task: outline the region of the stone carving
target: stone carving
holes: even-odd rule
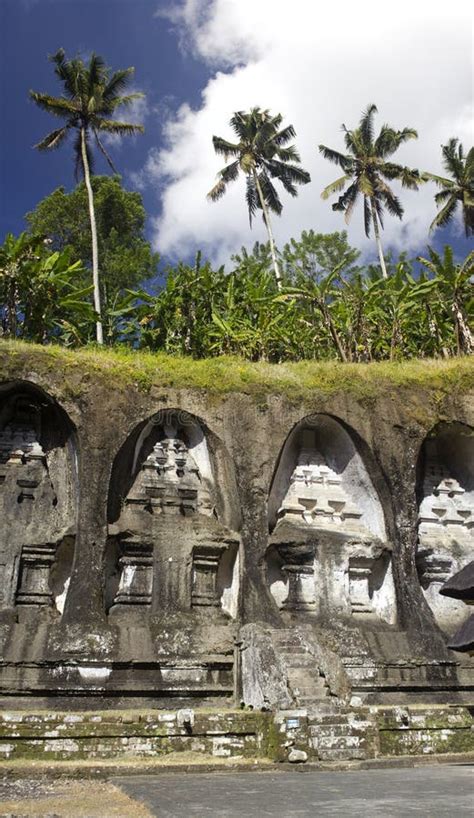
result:
[[[423,498],[420,504],[419,513],[418,543],[416,560],[419,577],[426,598],[433,610],[440,625],[448,628],[455,624],[462,615],[462,606],[455,601],[443,599],[438,593],[441,586],[454,573],[464,566],[472,556],[472,550],[474,542],[474,493],[466,491],[459,481],[453,477],[447,465],[438,458],[435,446],[428,446],[423,485]]]
[[[223,553],[227,549],[225,545],[196,546],[193,551],[192,576],[192,605],[200,607],[220,607],[220,596],[217,586],[217,579],[219,563]]]
[[[130,506],[136,505],[149,508],[155,513],[167,512],[180,513],[186,516],[196,513],[211,515],[214,511],[209,492],[202,482],[199,470],[188,448],[183,440],[176,437],[177,432],[176,428],[166,427],[167,437],[155,444],[152,451],[143,464],[140,476],[134,489],[126,499],[125,503]]]
[[[51,543],[35,545],[24,546],[21,554],[19,584],[16,596],[16,605],[38,605],[52,606],[54,601],[50,581],[50,572],[55,559],[56,547]]]
[[[237,546],[237,539],[218,522],[212,485],[208,477],[204,479],[190,445],[186,441],[186,432],[171,422],[166,422],[161,429],[154,428],[159,438],[139,469],[133,485],[124,500],[122,512],[116,524],[109,526],[109,533],[118,540],[120,578],[110,611],[114,615],[133,606],[146,606],[151,617],[159,617],[177,610],[190,612],[201,608],[220,609],[223,590],[219,585],[219,569],[224,552]]]
[[[74,504],[68,471],[69,467],[67,451],[64,446],[60,446],[58,456],[45,450],[41,441],[43,421],[42,414],[44,405],[31,394],[12,393],[0,407],[0,516],[2,524],[0,552],[1,607],[12,610],[16,606],[19,611],[39,607],[53,608],[55,603],[51,582],[51,570],[56,560],[59,547],[65,537],[74,535]],[[52,428],[50,437],[53,442],[56,431]]]
[[[371,533],[364,522],[362,509],[351,494],[348,482],[344,484],[342,476],[332,468],[318,446],[318,437],[314,429],[303,429],[300,435],[295,467],[292,471],[287,489],[277,513],[277,523],[270,540],[270,548],[280,559],[279,571],[286,586],[286,596],[279,590],[278,605],[284,611],[321,612],[325,605],[336,606],[353,615],[372,615],[376,612],[379,594],[372,577],[380,559],[389,548]]]
[[[319,451],[309,446],[314,433],[304,432],[303,445],[295,468],[291,476],[289,487],[278,514],[279,520],[285,519],[297,523],[303,523],[316,528],[330,526],[338,527],[349,532],[367,533],[361,522],[362,513],[343,488],[341,478],[327,463]]]
[[[116,605],[150,605],[152,596],[152,578],[153,572],[152,565],[153,561],[151,544],[147,544],[131,541],[121,541],[121,548],[122,553],[119,560],[120,572],[120,579],[114,603]]]

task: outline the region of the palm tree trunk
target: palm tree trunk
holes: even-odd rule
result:
[[[388,278],[387,270],[386,268],[381,241],[377,215],[374,203],[371,197],[370,202],[372,218],[373,223],[376,242],[382,274],[384,278]]]
[[[90,178],[90,173],[86,147],[85,127],[81,127],[81,151],[85,182],[88,196],[89,210],[92,240],[92,260],[94,308],[98,316],[96,323],[96,339],[98,344],[103,344],[103,330],[101,316],[101,307],[99,281],[98,256],[98,244],[93,193]]]
[[[271,226],[269,213],[264,198],[263,193],[258,178],[257,172],[254,169],[253,174],[254,180],[258,194],[263,213],[264,219],[268,234],[273,265],[278,289],[281,289],[281,275],[276,255],[275,244]]]

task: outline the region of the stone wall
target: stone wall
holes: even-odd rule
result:
[[[468,387],[441,393],[427,381],[397,387],[389,382],[367,398],[346,389],[313,392],[297,400],[277,390],[255,395],[168,387],[115,382],[105,360],[92,371],[76,366],[66,374],[41,353],[18,356],[0,351],[7,375],[0,387],[0,571],[2,576],[0,690],[5,708],[26,701],[35,706],[83,708],[149,705],[163,707],[242,701],[255,707],[314,706],[319,702],[402,703],[413,701],[473,701],[473,661],[447,650],[446,641],[462,614],[436,592],[441,581],[472,558],[474,514],[474,391]]]
[[[402,756],[474,753],[474,735],[471,716],[465,707],[409,707],[405,708],[347,707],[336,713],[324,708],[310,715],[304,710],[288,710],[269,713],[216,709],[211,712],[187,709],[175,711],[123,711],[80,713],[50,712],[11,712],[0,716],[0,761],[14,762],[9,771],[15,770],[15,762],[94,761],[113,759],[120,764],[135,759],[154,760],[172,753],[186,753],[188,759],[203,755],[211,759],[267,759],[280,762],[330,762],[355,761]]]

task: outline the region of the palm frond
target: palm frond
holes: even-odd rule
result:
[[[109,120],[101,117],[93,118],[93,125],[99,130],[108,131],[106,132],[121,134],[127,134],[129,135],[144,132],[144,125],[133,123],[128,123],[116,120]]]
[[[404,210],[402,204],[398,198],[388,186],[384,186],[384,188],[379,192],[379,196],[380,196],[386,208],[390,214],[397,217],[401,220],[403,216]]]
[[[253,177],[250,175],[248,175],[246,181],[246,200],[249,217],[249,223],[251,228],[253,219],[258,209],[259,205],[258,196]]]
[[[288,182],[292,184],[292,185],[297,184],[299,185],[308,184],[311,180],[310,174],[305,170],[297,165],[288,163],[284,163],[275,159],[263,161],[265,166],[271,175],[279,179],[284,185]]]
[[[377,110],[376,104],[369,104],[367,108],[363,113],[360,123],[360,131],[362,140],[366,149],[371,150],[373,146],[373,118]]]
[[[29,95],[32,100],[42,109],[58,117],[67,118],[78,114],[78,107],[71,101],[61,97],[55,97],[30,90]]]
[[[272,140],[274,143],[280,147],[284,146],[290,139],[295,138],[296,134],[294,127],[290,124],[273,135]]]
[[[448,189],[444,189],[437,192],[434,197],[436,204],[439,205],[443,204],[449,198],[454,195],[456,199],[457,197],[456,192]]]
[[[104,101],[103,94],[102,95],[103,108],[100,110],[104,113],[113,113],[118,107],[128,107],[133,104],[134,101],[145,98],[145,94],[141,92],[135,92],[124,96],[118,96],[108,101]]]
[[[214,135],[212,138],[213,146],[215,151],[218,155],[222,155],[226,158],[229,156],[238,156],[241,150],[241,145],[230,142],[220,137]]]
[[[38,143],[34,147],[41,151],[45,150],[58,148],[67,136],[69,129],[67,125],[63,127],[55,130],[54,130]]]
[[[361,158],[365,156],[366,152],[360,129],[350,130],[343,125],[342,127],[344,134],[344,140],[347,150],[356,158]]]
[[[353,211],[358,199],[359,195],[359,191],[358,187],[356,183],[353,183],[347,190],[344,196],[345,216],[345,220],[346,224],[349,224]]]
[[[230,125],[241,141],[250,141],[255,132],[254,124],[250,115],[246,114],[242,111],[236,111],[230,119]]]
[[[418,139],[418,133],[416,129],[407,127],[401,130],[396,131],[396,139],[397,147],[412,139]]]
[[[367,172],[362,172],[358,177],[358,187],[360,192],[365,196],[372,197],[374,194],[374,187],[371,178]]]
[[[117,98],[128,85],[134,73],[134,67],[129,67],[129,68],[116,71],[108,81],[105,86],[102,95],[105,103],[109,103]]]
[[[378,136],[375,141],[374,146],[374,153],[377,157],[384,158],[392,153],[393,153],[393,148],[395,136],[395,130],[385,123],[382,126]]]
[[[418,170],[399,165],[395,163],[384,163],[380,168],[380,173],[386,178],[390,180],[396,180],[400,181],[403,187],[415,190],[418,190],[418,186],[423,180]]]
[[[54,55],[49,56],[50,61],[54,63],[55,67],[55,73],[61,81],[68,96],[72,99],[76,96],[77,91],[75,81],[75,76],[70,62],[66,60],[64,49],[60,48]]]
[[[452,195],[434,218],[430,226],[430,232],[440,227],[443,227],[450,223],[455,213],[458,201],[456,197]]]
[[[457,187],[455,181],[425,171],[422,175],[424,181],[432,181],[436,183],[440,187],[453,191]]]
[[[468,180],[469,181],[474,184],[474,147],[471,147],[467,155],[465,162],[465,174]]]
[[[458,183],[461,181],[463,174],[464,167],[463,158],[463,150],[462,145],[458,145],[459,140],[456,138],[451,138],[446,145],[442,146],[443,165],[447,171]]]
[[[451,197],[444,206],[437,214],[433,220],[430,226],[430,231],[440,227],[444,227],[451,222],[454,216],[457,206],[457,200],[455,197]]]
[[[324,188],[321,194],[321,198],[325,200],[335,193],[342,191],[347,181],[351,180],[351,175],[346,174],[334,181]]]
[[[318,148],[323,157],[328,160],[342,168],[345,172],[349,172],[352,165],[352,157],[343,154],[328,147],[324,145],[320,144]]]
[[[102,57],[94,53],[92,53],[89,63],[87,72],[88,78],[88,93],[89,97],[94,95],[97,86],[101,85],[103,83],[105,72],[105,63]]]
[[[227,184],[232,181],[235,181],[238,177],[240,166],[239,160],[235,160],[234,162],[229,164],[219,171],[219,177]]]
[[[224,181],[220,178],[207,194],[206,198],[212,201],[217,201],[225,194],[227,187]]]
[[[270,211],[280,215],[282,211],[282,205],[280,199],[276,190],[268,175],[265,171],[261,171],[258,175],[258,178],[264,199]]]
[[[97,145],[98,145],[99,149],[105,158],[110,167],[114,173],[118,174],[118,172],[114,165],[112,160],[110,156],[102,142],[97,132],[97,128],[94,128],[93,131]]]
[[[280,161],[284,162],[288,162],[299,163],[301,160],[300,154],[294,145],[291,145],[285,148],[278,147],[274,153],[275,157],[276,155]]]

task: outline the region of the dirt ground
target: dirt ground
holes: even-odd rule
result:
[[[154,818],[144,805],[128,796],[118,788],[107,782],[70,780],[66,779],[49,781],[45,780],[24,779],[12,781],[4,780],[0,782],[0,818]]]

